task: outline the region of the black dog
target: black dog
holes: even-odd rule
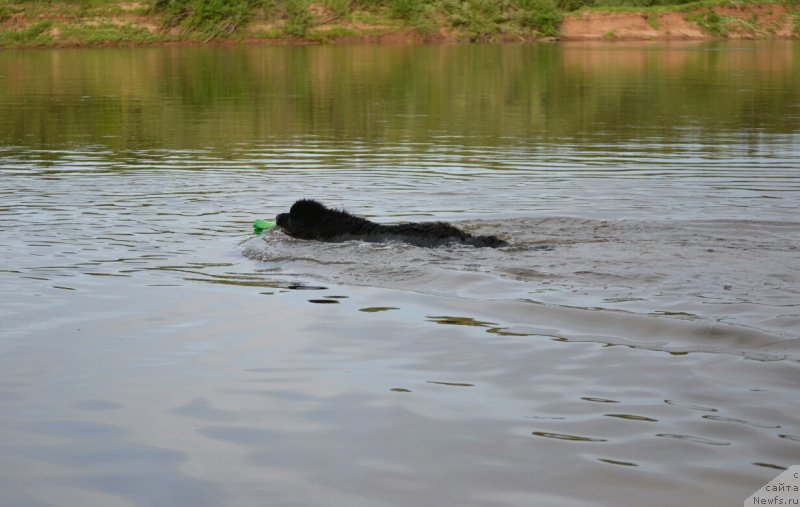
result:
[[[411,223],[392,225],[382,225],[353,215],[343,210],[330,209],[315,200],[304,199],[295,202],[288,213],[281,213],[276,216],[276,222],[283,232],[295,238],[334,242],[357,240],[374,242],[393,241],[401,241],[418,246],[433,247],[456,243],[482,247],[508,247],[508,243],[494,236],[474,236],[444,222]]]

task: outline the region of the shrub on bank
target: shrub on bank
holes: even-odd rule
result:
[[[165,27],[173,27],[178,26],[187,31],[195,31],[210,39],[228,36],[243,26],[251,19],[256,8],[262,6],[263,0],[155,0],[153,6],[155,11],[163,13]]]

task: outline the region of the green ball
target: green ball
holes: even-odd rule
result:
[[[253,224],[254,229],[260,230],[271,229],[275,228],[276,224],[274,221],[262,219],[257,219]]]

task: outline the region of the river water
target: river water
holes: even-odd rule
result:
[[[587,506],[736,505],[800,457],[800,45],[795,41],[726,43],[164,48],[0,51],[0,505],[5,506]],[[304,196],[383,222],[448,220],[472,232],[497,235],[512,243],[507,249],[421,248],[401,244],[319,243],[292,239],[275,230],[255,237],[252,220],[273,217]]]

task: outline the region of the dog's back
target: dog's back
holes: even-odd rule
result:
[[[494,236],[478,236],[472,235],[450,224],[443,222],[424,222],[382,226],[400,235],[409,238],[403,241],[421,246],[437,246],[455,243],[460,243],[480,247],[499,247],[508,246],[508,243]]]

